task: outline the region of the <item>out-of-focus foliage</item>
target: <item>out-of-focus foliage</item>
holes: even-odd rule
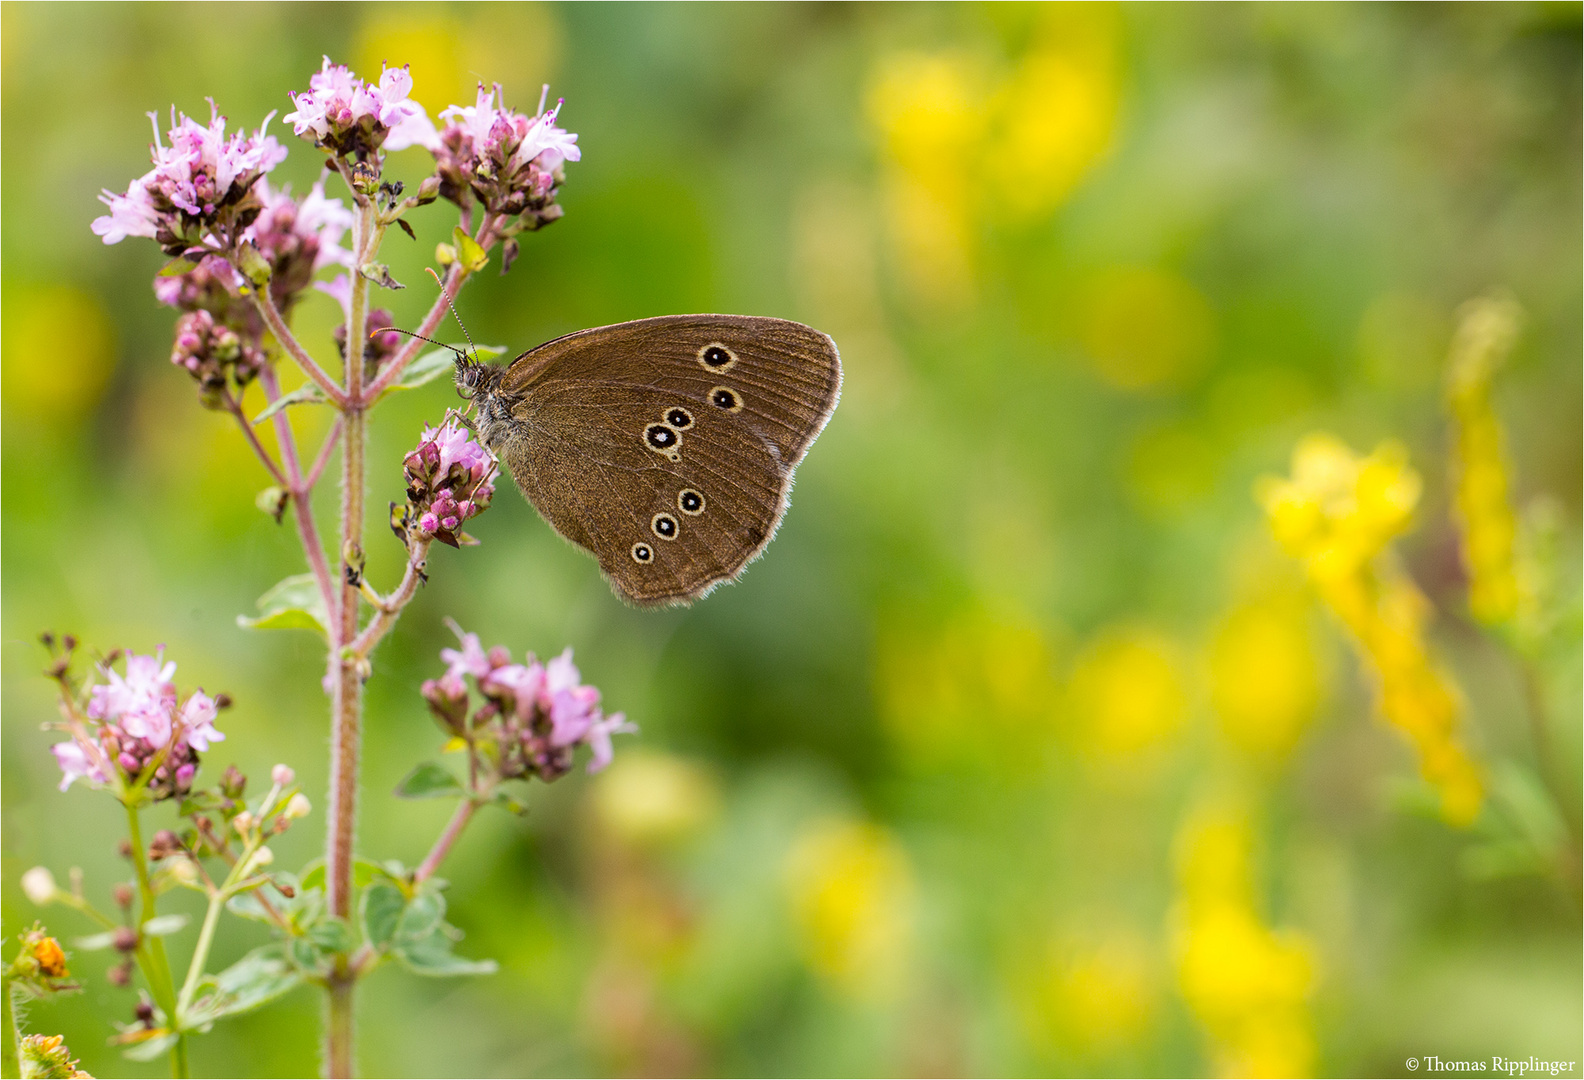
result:
[[[172,318],[147,287],[161,261],[150,245],[102,246],[88,229],[98,193],[146,170],[147,110],[219,108],[250,129],[330,55],[364,73],[407,61],[430,112],[469,99],[480,76],[528,107],[547,81],[583,151],[560,196],[567,217],[526,241],[511,274],[470,283],[459,303],[474,338],[525,347],[581,327],[671,312],[736,311],[799,318],[835,335],[848,374],[842,405],[806,463],[781,535],[741,582],[687,611],[632,611],[513,494],[476,522],[482,546],[434,556],[429,584],[374,660],[364,770],[363,851],[416,862],[443,824],[444,806],[387,795],[440,742],[417,688],[441,670],[442,616],[541,656],[573,644],[586,677],[644,730],[607,773],[538,790],[526,820],[483,813],[446,865],[450,919],[501,972],[455,987],[384,969],[360,989],[359,1048],[368,1075],[1277,1073],[1398,1074],[1407,1056],[1580,1058],[1580,5],[243,5],[8,5],[0,6],[4,650],[4,931],[15,936],[37,916],[17,885],[28,866],[81,867],[99,895],[124,873],[100,802],[56,789],[38,630],[183,656],[183,674],[238,703],[205,768],[293,761],[307,791],[323,790],[327,712],[314,640],[236,628],[262,591],[299,567],[293,539],[253,505],[267,480],[225,419],[200,409],[168,359]],[[194,1043],[195,1073],[311,1074],[319,1001],[301,990]],[[62,1032],[91,1074],[129,1074],[104,1038],[135,1002],[88,964],[72,967],[86,993],[33,1007],[38,1030]],[[455,401],[442,380],[381,407],[370,446],[373,507],[401,497],[401,453]],[[414,325],[433,297],[422,268],[453,223],[437,212],[389,243],[396,325]],[[1523,309],[1501,365],[1459,308],[1476,296]],[[296,313],[299,336],[329,353],[335,306],[315,296]],[[369,575],[388,582],[403,558],[370,519]],[[274,176],[306,191],[320,158],[304,143]],[[284,867],[313,858],[318,838],[295,829],[275,853]],[[260,943],[241,933],[216,945],[218,967]],[[393,168],[413,184],[429,159],[408,149]],[[317,438],[328,417],[305,407],[292,421]]]

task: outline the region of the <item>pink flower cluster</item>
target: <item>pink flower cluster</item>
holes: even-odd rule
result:
[[[225,135],[225,120],[211,103],[211,122],[206,126],[173,111],[168,147],[161,143],[155,113],[148,114],[155,125],[155,140],[151,150],[154,168],[131,184],[123,196],[107,190],[100,196],[111,212],[94,220],[91,229],[109,245],[131,236],[154,238],[169,255],[176,256],[213,241],[225,248],[260,208],[252,190],[259,179],[285,159],[286,149],[264,132],[271,115],[254,135]]]
[[[253,380],[266,362],[266,356],[257,345],[247,340],[234,329],[220,322],[206,309],[187,312],[177,322],[171,362],[189,372],[198,383],[201,403],[210,408],[220,408],[229,377],[239,389]]]
[[[322,179],[299,201],[291,196],[289,189],[273,192],[266,181],[258,185],[263,209],[243,237],[251,241],[271,267],[271,291],[278,303],[284,305],[309,285],[315,272],[329,265],[351,267],[352,253],[340,245],[341,238],[353,225],[353,214],[337,199],[326,198]]]
[[[435,716],[449,732],[493,744],[500,779],[536,776],[548,783],[569,771],[577,746],[590,747],[589,773],[605,768],[613,758],[612,735],[638,731],[620,712],[607,717],[599,710],[600,692],[582,683],[570,649],[543,665],[529,652],[524,664],[514,663],[507,648],[498,645],[485,653],[476,634],[458,632],[462,648],[440,651],[449,668],[440,679],[425,681],[421,691]],[[467,677],[471,677],[485,703],[469,718],[469,691]]]
[[[320,180],[299,203],[287,188],[275,192],[265,179],[256,184],[257,214],[237,239],[252,243],[271,268],[270,292],[278,307],[285,311],[312,282],[313,274],[328,265],[350,266],[352,255],[339,242],[352,223],[352,215],[338,199],[327,198]],[[258,337],[262,329],[251,304],[235,304],[244,282],[224,257],[210,254],[185,274],[156,277],[153,291],[161,302],[184,310],[206,309]]]
[[[293,125],[296,134],[309,139],[338,157],[351,154],[363,161],[383,148],[396,151],[413,145],[432,145],[435,131],[422,105],[409,99],[413,83],[408,67],[383,69],[377,84],[367,84],[344,66],[333,64],[326,55],[320,72],[310,78],[310,92],[290,94],[296,108],[282,120]]]
[[[461,530],[463,523],[487,509],[493,495],[493,482],[498,473],[498,463],[491,453],[472,439],[470,432],[454,417],[449,417],[439,428],[424,428],[418,447],[403,460],[408,499],[407,518],[409,524],[420,536],[435,539],[454,547],[469,540]]]
[[[532,117],[506,108],[500,85],[487,91],[481,83],[474,106],[453,106],[440,113],[441,119],[449,121],[429,147],[437,158],[441,195],[464,207],[476,196],[489,213],[517,219],[503,231],[508,237],[518,232],[535,230],[560,217],[563,211],[553,200],[564,175],[563,163],[581,159],[576,136],[556,124],[561,105]]]
[[[157,763],[147,783],[157,800],[188,793],[199,764],[197,755],[225,737],[214,726],[220,704],[197,689],[181,704],[173,681],[176,663],[163,660],[163,647],[153,656],[127,655],[124,676],[107,665],[102,669],[109,682],[90,688],[87,715],[93,725],[52,749],[64,775],[59,789],[66,790],[75,779],[84,778],[97,785],[109,784],[117,772],[130,781],[138,776],[151,764]]]

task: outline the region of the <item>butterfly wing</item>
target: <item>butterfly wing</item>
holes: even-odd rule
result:
[[[698,315],[648,319],[571,334],[524,354],[507,371],[500,390],[512,400],[513,436],[501,452],[526,496],[560,534],[593,552],[617,593],[640,605],[690,602],[737,575],[769,543],[785,511],[794,470],[835,409],[841,380],[838,352],[830,337],[796,322],[759,317]]]

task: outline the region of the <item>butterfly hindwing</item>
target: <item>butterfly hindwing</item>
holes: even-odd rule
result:
[[[829,337],[800,324],[768,318],[705,315],[664,317],[579,332],[523,354],[507,370],[500,389],[512,400],[512,437],[496,447],[531,502],[562,535],[593,552],[618,593],[638,604],[686,603],[736,575],[768,544],[785,510],[793,471],[833,411],[840,384],[839,358]]]

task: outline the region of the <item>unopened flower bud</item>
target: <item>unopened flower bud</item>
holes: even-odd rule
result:
[[[227,767],[222,777],[220,787],[223,794],[227,797],[233,799],[241,798],[245,790],[247,782],[246,776],[234,764]]]
[[[118,843],[117,848],[118,854],[125,859],[130,859],[133,853],[133,849],[130,840],[126,838],[122,838]]]
[[[183,848],[180,840],[172,830],[160,830],[153,837],[149,847],[149,857],[151,861],[159,861],[181,852]]]
[[[253,826],[255,822],[254,816],[248,810],[242,810],[232,821],[232,827],[240,834],[245,835]]]
[[[134,1012],[135,1017],[146,1025],[152,1023],[154,1015],[154,1010],[152,1004],[145,1000],[140,1000],[135,1007]]]
[[[113,932],[112,943],[117,952],[130,953],[136,950],[139,942],[138,932],[130,927],[123,926],[118,928]]]
[[[272,864],[274,860],[273,851],[267,846],[262,846],[257,849],[240,870],[239,876],[246,876],[256,872]]]
[[[308,815],[311,811],[311,802],[303,793],[297,792],[289,799],[283,811],[285,817],[289,819],[299,819]]]
[[[24,893],[31,902],[39,906],[44,906],[52,902],[58,889],[52,874],[46,867],[38,866],[29,870],[22,875],[21,884]]]
[[[106,973],[107,981],[117,987],[124,987],[129,985],[131,976],[131,961],[125,961],[112,967]]]
[[[166,872],[178,882],[188,885],[196,884],[199,878],[199,872],[196,863],[190,858],[175,859],[166,867]]]
[[[112,895],[117,905],[123,909],[130,908],[134,895],[132,887],[125,882],[114,885]]]
[[[295,776],[294,770],[284,764],[277,764],[272,768],[271,777],[274,784],[285,787],[293,783]]]
[[[436,175],[427,176],[420,184],[416,196],[417,201],[419,205],[425,205],[436,200],[439,195],[441,187],[440,177]]]

